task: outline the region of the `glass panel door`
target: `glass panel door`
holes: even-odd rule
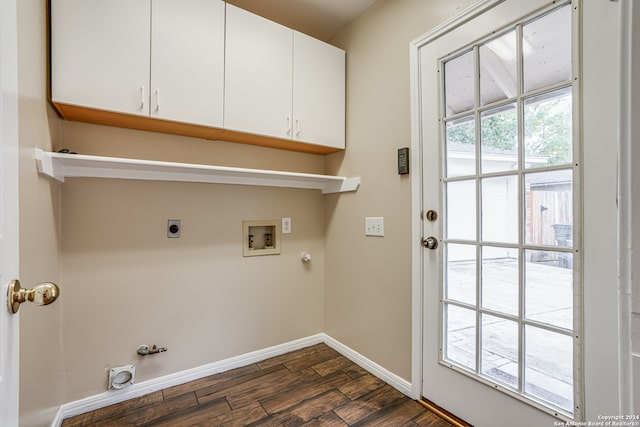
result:
[[[575,412],[575,359],[580,346],[575,333],[580,320],[573,303],[579,299],[578,252],[575,207],[580,205],[575,185],[578,172],[579,145],[573,138],[573,91],[571,48],[572,6],[565,4],[523,21],[440,60],[442,101],[440,116],[444,156],[442,183],[444,206],[443,272],[441,310],[441,363],[522,399],[572,418]]]

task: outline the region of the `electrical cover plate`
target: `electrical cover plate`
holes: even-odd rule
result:
[[[168,220],[167,231],[167,237],[170,238],[179,238],[180,236],[180,220]]]
[[[282,220],[282,234],[290,234],[292,231],[292,222],[290,217],[283,217]]]

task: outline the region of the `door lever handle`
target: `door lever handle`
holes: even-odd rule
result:
[[[18,312],[21,303],[28,301],[32,302],[37,305],[47,305],[53,303],[58,297],[60,293],[60,289],[56,284],[49,282],[45,282],[37,285],[33,288],[28,290],[21,288],[19,280],[14,280],[8,285],[7,298],[7,302],[10,312],[14,314]]]

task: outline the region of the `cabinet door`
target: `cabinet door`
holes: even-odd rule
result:
[[[215,127],[223,127],[224,64],[224,2],[220,0],[152,0],[151,86],[151,117]]]
[[[292,44],[293,30],[233,6],[227,4],[225,77],[225,94],[224,127],[228,129],[281,138],[291,138],[292,88]]]
[[[52,42],[52,98],[55,102],[139,115],[149,115],[150,0],[51,0]]]
[[[339,148],[345,148],[345,54],[343,50],[298,32],[294,32],[293,99],[294,126],[293,133],[294,140]]]

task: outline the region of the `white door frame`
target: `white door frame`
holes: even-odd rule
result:
[[[19,234],[18,213],[18,94],[17,20],[16,0],[0,0],[0,117],[2,133],[0,137],[0,219],[0,374],[0,426],[18,426],[19,397],[19,316],[9,314],[6,302],[7,284],[18,277],[19,262],[18,257]]]
[[[607,25],[613,25],[612,14],[618,15],[619,3],[605,0],[584,1],[581,45],[592,48],[583,50],[582,63],[584,111],[583,124],[583,169],[585,176],[584,213],[584,257],[584,356],[585,364],[584,381],[585,419],[597,420],[598,414],[618,413],[621,401],[619,388],[619,359],[620,340],[617,333],[619,302],[616,286],[616,256],[618,236],[615,202],[617,180],[615,159],[617,154],[618,138],[617,101],[619,93],[628,91],[628,82],[601,84],[611,81],[611,76],[618,76],[619,54],[617,47],[619,43],[619,31],[607,31]],[[480,0],[456,16],[411,42],[410,49],[412,145],[412,221],[412,390],[414,398],[421,398],[423,375],[422,369],[423,309],[423,249],[420,244],[423,227],[419,212],[423,209],[422,190],[422,151],[421,147],[419,95],[421,91],[419,69],[419,47],[437,39],[505,0]],[[596,225],[602,225],[601,234],[596,232]],[[601,105],[593,100],[603,101]],[[613,104],[613,111],[608,108]]]
[[[634,372],[634,358],[637,365],[640,357],[633,355],[633,333],[632,312],[640,312],[640,302],[635,302],[636,306],[632,306],[632,298],[640,299],[640,255],[637,250],[640,239],[640,230],[633,226],[633,219],[640,210],[640,199],[637,193],[638,187],[633,185],[640,177],[640,173],[631,166],[640,162],[640,150],[633,147],[633,143],[640,135],[640,124],[633,120],[640,115],[640,107],[636,104],[640,98],[640,84],[635,82],[634,73],[640,72],[640,46],[637,41],[640,34],[638,27],[640,23],[640,7],[634,5],[634,0],[620,0],[620,15],[621,64],[620,73],[620,112],[619,125],[620,129],[619,172],[619,188],[618,192],[619,206],[619,249],[620,346],[620,414],[632,414],[640,411],[640,404],[634,404],[640,397],[634,395],[634,385],[636,390],[640,387],[638,383],[640,372]]]

